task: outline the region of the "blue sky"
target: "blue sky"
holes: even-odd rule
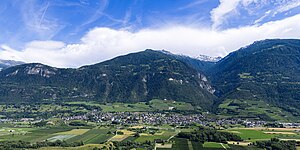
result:
[[[24,0],[3,0],[0,2],[1,8],[1,27],[0,29],[3,37],[1,37],[1,43],[9,43],[10,45],[21,46],[20,44],[28,42],[32,40],[57,40],[70,43],[79,41],[84,34],[93,28],[98,27],[106,27],[114,29],[124,29],[134,31],[146,28],[153,28],[175,23],[177,24],[188,25],[192,24],[209,26],[211,24],[209,14],[211,10],[218,5],[218,1],[210,0],[195,1],[187,0]]]
[[[224,56],[230,52],[255,41],[267,38],[300,38],[300,0],[0,0],[0,33],[0,59],[13,59],[28,62],[39,62],[59,67],[77,67],[83,65],[95,63],[112,58],[116,56],[149,48],[158,49],[165,49],[175,53],[180,53],[195,56],[202,54],[214,56]]]

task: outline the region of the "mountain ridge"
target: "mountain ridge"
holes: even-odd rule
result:
[[[35,91],[39,91],[45,86],[50,86],[49,91],[43,91],[42,93],[50,93],[45,95],[41,94],[42,99],[53,99],[54,94],[57,100],[62,94],[61,99],[65,98],[70,99],[80,95],[87,95],[80,98],[86,98],[88,97],[97,99],[102,102],[129,102],[148,101],[154,99],[168,99],[193,103],[200,105],[207,110],[214,102],[215,96],[212,94],[214,91],[204,74],[202,74],[185,63],[176,59],[172,56],[167,55],[157,51],[149,50],[139,52],[117,57],[94,65],[85,66],[75,69],[66,69],[56,68],[45,65],[35,63],[31,64],[26,64],[9,68],[4,70],[0,74],[0,82],[8,86],[8,83],[13,83],[21,85],[24,87],[29,86],[36,86]],[[54,87],[61,89],[56,92]],[[29,101],[32,98],[32,94],[28,99]],[[67,92],[70,95],[62,95]],[[185,94],[190,92],[190,95]],[[6,90],[6,95],[8,94]]]

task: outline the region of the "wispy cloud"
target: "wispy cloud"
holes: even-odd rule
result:
[[[47,10],[50,9],[51,5],[50,0],[46,3],[39,4],[38,1],[33,0],[29,1],[25,1],[19,4],[21,8],[22,19],[25,25],[25,28],[30,32],[37,35],[40,39],[51,39],[55,34],[61,30],[64,26],[58,22],[58,20],[50,15],[51,14],[47,15]]]
[[[92,10],[85,10],[88,15],[84,21],[75,28],[73,30],[70,34],[72,35],[76,35],[79,31],[84,30],[86,27],[87,26],[93,23],[102,17],[107,17],[109,19],[114,21],[115,22],[122,22],[119,20],[115,20],[115,18],[114,18],[109,15],[105,13],[104,14],[105,9],[109,6],[109,1],[107,0],[99,0],[97,4],[98,5],[96,9]],[[80,0],[80,5],[84,7],[91,5],[88,1],[84,0]]]
[[[41,17],[39,24],[39,27],[41,27],[41,25],[44,19],[44,17],[46,13],[49,6],[50,2],[48,2]]]
[[[131,9],[130,7],[126,12],[124,17],[123,20],[123,26],[125,26],[126,27],[131,18],[132,14]]]
[[[184,6],[178,8],[178,10],[182,10],[189,9],[193,7],[198,6],[207,2],[209,0],[197,0],[195,1],[190,3]]]
[[[276,5],[278,5],[272,9],[265,12],[265,14],[254,22],[256,24],[262,22],[265,18],[272,17],[273,17],[278,14],[283,13],[284,13],[300,6],[300,0],[294,0],[286,1],[282,0],[284,1],[277,1]]]
[[[274,17],[275,15],[289,11],[300,6],[300,0],[274,0],[270,1],[266,0],[219,0],[220,4],[215,8],[211,11],[211,15],[212,27],[214,29],[219,29],[230,21],[230,19],[235,18],[233,17],[238,17],[238,15],[248,16],[252,16],[259,17],[254,21],[252,21],[256,24],[261,22],[265,19],[269,17]],[[243,10],[247,10],[248,14],[240,14]],[[267,12],[262,10],[267,9]]]
[[[275,13],[280,13],[288,11],[292,9],[300,6],[300,0],[292,0],[288,1],[288,2],[284,4],[279,6],[276,10]]]
[[[89,5],[89,4],[88,0],[79,0],[80,3],[84,5]]]
[[[107,7],[109,5],[109,1],[107,0],[101,0],[99,1],[100,3],[99,2],[98,7],[88,19],[82,24],[80,25],[83,26],[84,26],[94,22],[100,18],[103,17],[104,13],[105,15],[104,11]]]
[[[253,24],[257,24],[261,22],[271,14],[273,12],[270,10],[266,12],[265,13],[262,17],[261,17],[253,22],[255,23]]]

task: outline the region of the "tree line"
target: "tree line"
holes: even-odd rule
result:
[[[256,147],[261,148],[268,150],[296,150],[296,142],[295,140],[283,141],[276,138],[272,138],[271,140],[265,141],[256,141],[254,144]]]
[[[206,142],[214,142],[227,143],[227,141],[243,141],[243,139],[239,136],[231,133],[218,131],[218,130],[210,128],[199,127],[197,130],[190,132],[180,132],[178,135],[179,138],[184,138],[189,139],[189,140],[203,143]]]
[[[35,149],[43,147],[75,147],[84,145],[84,143],[82,142],[74,142],[70,143],[65,141],[58,140],[53,142],[47,141],[45,141],[33,143],[19,140],[21,141],[0,141],[0,149],[10,150],[17,149]]]

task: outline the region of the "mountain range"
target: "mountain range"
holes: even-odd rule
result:
[[[0,72],[0,78],[1,86],[0,92],[2,100],[11,102],[20,101],[41,101],[58,100],[62,101],[78,99],[91,99],[103,102],[129,102],[148,101],[154,99],[162,99],[181,100],[197,104],[208,110],[208,106],[212,105],[215,98],[213,94],[214,90],[210,85],[206,77],[195,69],[173,56],[152,50],[145,50],[145,51],[117,57],[111,60],[97,64],[88,66],[84,66],[77,69],[66,69],[56,68],[41,64],[25,64],[11,67]]]
[[[82,67],[76,69],[51,67],[46,65],[36,63],[19,65],[7,68],[0,72],[0,99],[2,103],[17,102],[37,102],[87,100],[96,100],[100,102],[132,102],[149,101],[153,99],[164,99],[188,102],[193,104],[203,110],[208,110],[220,115],[227,116],[237,115],[241,117],[251,117],[270,120],[278,118],[282,119],[287,118],[295,118],[300,117],[300,40],[292,39],[274,39],[270,40],[257,41],[248,46],[231,53],[220,60],[213,58],[201,56],[200,59],[182,55],[176,55],[165,51],[147,50],[140,52],[117,57],[113,59],[96,64]]]

